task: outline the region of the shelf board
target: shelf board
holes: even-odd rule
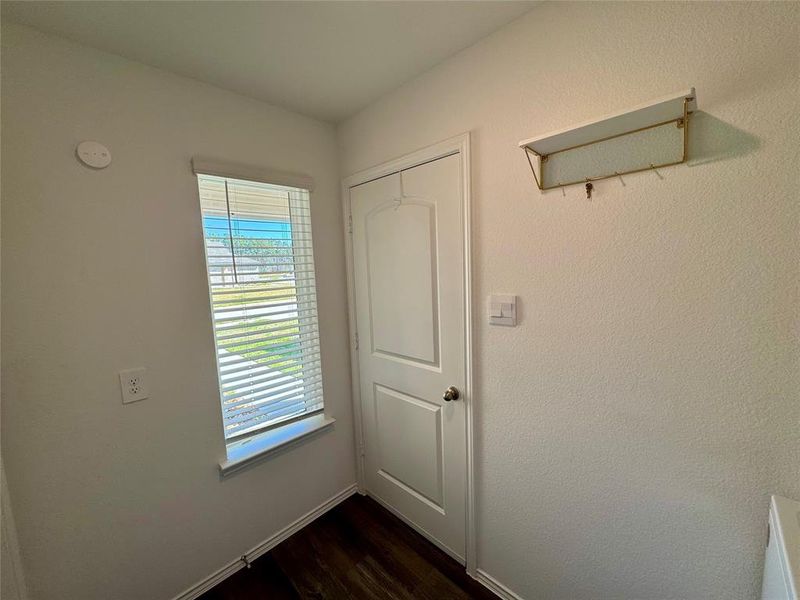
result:
[[[539,155],[547,155],[577,146],[633,131],[645,127],[683,117],[683,103],[685,98],[692,98],[688,107],[689,112],[697,111],[697,101],[694,87],[682,92],[663,97],[647,103],[597,119],[589,121],[564,129],[525,140],[519,143],[520,148],[527,148]]]

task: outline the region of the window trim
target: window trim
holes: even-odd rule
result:
[[[255,437],[267,433],[272,430],[291,424],[324,412],[324,405],[323,407],[297,415],[266,425],[262,425],[255,429],[243,431],[232,436],[225,438],[226,446],[231,446],[246,439]]]
[[[323,410],[306,415],[302,418],[250,436],[246,438],[232,442],[226,444],[227,459],[219,463],[220,478],[224,479],[285,450],[298,445],[309,438],[332,428],[337,419],[325,415]]]
[[[332,428],[336,419],[325,414],[324,402],[318,409],[229,437],[223,436],[227,458],[218,463],[221,480],[289,447],[297,445],[304,439]],[[216,161],[194,156],[192,160],[192,170],[195,176],[205,175],[299,189],[304,190],[310,195],[314,187],[314,180],[307,175],[273,170],[250,166]],[[302,286],[305,290],[310,284],[315,298],[314,306],[316,310],[316,285],[307,283],[308,275],[304,273]],[[215,331],[214,337],[217,372],[219,378],[219,358]],[[294,224],[298,217],[292,214],[290,199],[289,212],[290,223]],[[320,384],[322,388],[322,376],[321,357],[318,357]],[[205,231],[203,231],[204,243],[204,257],[207,261],[205,243]],[[211,300],[212,290],[209,279],[209,296]],[[309,214],[308,227],[312,228]],[[212,331],[214,326],[212,317]],[[213,300],[211,307],[213,313]]]
[[[191,160],[192,170],[195,175],[207,175],[255,182],[304,189],[310,193],[314,191],[314,178],[304,174],[282,171],[249,165],[221,161],[200,156],[194,156]]]

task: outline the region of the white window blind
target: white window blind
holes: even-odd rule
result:
[[[222,411],[226,439],[230,441],[322,410],[323,404],[310,212],[310,193],[304,189],[202,174],[198,174],[208,277],[212,306]]]

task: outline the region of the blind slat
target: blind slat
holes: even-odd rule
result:
[[[223,394],[235,394],[233,393],[246,394],[253,393],[277,385],[281,385],[287,382],[287,376],[293,380],[297,379],[287,375],[283,372],[277,372],[264,375],[264,379],[255,380],[251,379],[245,382],[242,382],[228,389],[223,388]],[[303,372],[304,380],[309,380],[313,378],[322,376],[319,370],[309,369]],[[225,398],[234,397],[226,395]]]
[[[237,375],[246,372],[259,373],[263,372],[265,368],[275,367],[294,360],[294,356],[287,357],[279,355],[275,358],[261,362],[257,362],[247,358],[239,359],[235,364],[223,364],[219,366],[219,372],[222,383],[229,384],[233,380],[228,376]],[[308,352],[302,357],[306,359],[319,355],[318,349],[313,352]],[[285,365],[289,367],[294,365]]]
[[[227,368],[235,365],[252,363],[263,355],[268,356],[275,357],[273,361],[258,363],[268,367],[270,363],[277,364],[291,361],[316,351],[318,344],[313,339],[311,343],[299,344],[295,345],[289,344],[272,345],[268,344],[263,344],[258,347],[249,347],[244,351],[248,354],[257,354],[257,356],[252,358],[245,358],[238,354],[233,354],[227,351],[225,356],[219,356],[219,367],[222,375],[228,374],[231,371],[222,371],[223,368]]]
[[[266,324],[275,325],[286,323],[294,323],[298,322],[297,316],[284,319],[266,319],[260,318],[260,322],[259,326],[262,326]],[[240,330],[242,329],[242,324],[236,323],[217,327],[217,332]],[[307,324],[316,324],[316,319],[311,320],[311,317],[305,316],[303,321]],[[307,318],[310,322],[306,322]]]
[[[308,351],[314,351],[319,346],[317,337],[313,337],[305,340],[285,340],[284,338],[270,339],[260,343],[256,342],[239,344],[233,348],[243,348],[239,351],[246,354],[258,354],[254,358],[242,358],[241,355],[227,348],[222,347],[218,354],[218,359],[220,367],[226,366],[248,360],[252,361],[258,359],[261,355],[256,353],[264,353],[268,352],[285,356],[299,352]]]
[[[289,300],[301,298],[305,301],[316,298],[316,293],[274,295],[256,296],[246,298],[232,299],[215,299],[214,303],[215,311],[227,308],[229,306],[241,306],[242,302],[246,302],[248,306],[253,306],[259,303],[263,300],[272,302],[284,300]]]
[[[221,384],[229,389],[234,380],[231,376],[236,375],[236,380],[245,380],[239,375],[245,375],[249,373],[256,375],[264,374],[266,369],[279,371],[288,375],[300,377],[304,374],[299,371],[303,362],[319,354],[316,350],[308,350],[296,353],[279,355],[274,359],[267,354],[268,359],[261,363],[256,363],[257,367],[252,366],[255,361],[248,359],[237,359],[228,363],[221,363],[219,367]]]
[[[232,332],[236,330],[243,333],[249,331],[254,331],[257,333],[263,333],[269,330],[272,326],[276,327],[284,323],[292,323],[297,325],[299,316],[308,317],[308,314],[302,310],[288,309],[286,310],[281,310],[262,312],[252,312],[246,315],[221,317],[214,317],[214,321],[219,327],[219,332]]]
[[[258,391],[269,387],[282,381],[287,377],[286,373],[278,371],[274,371],[259,376],[255,378],[240,382],[228,388],[223,387],[222,392],[225,398],[234,397],[233,394],[245,394]],[[321,376],[319,369],[308,369],[304,371],[303,376],[307,379]]]
[[[268,405],[257,405],[241,412],[230,416],[227,420],[227,425],[234,426],[244,424],[250,421],[255,417],[265,417],[275,416],[289,412],[293,409],[299,408],[303,408],[307,405],[313,405],[319,401],[311,399],[307,399],[301,394],[296,394],[291,396],[288,396],[281,401]]]
[[[256,269],[260,267],[271,266],[278,264],[286,264],[281,262],[273,262],[291,259],[292,264],[296,266],[309,267],[313,267],[313,262],[310,254],[308,261],[302,261],[297,259],[306,257],[306,254],[298,254],[281,250],[281,254],[268,254],[240,253],[234,252],[232,255],[227,248],[223,248],[228,254],[224,256],[212,256],[211,261],[209,266],[234,265]]]
[[[273,291],[296,290],[295,286],[274,287],[270,286],[249,287],[246,285],[243,285],[235,287],[238,289],[229,289],[233,286],[227,286],[227,288],[222,288],[212,291],[214,296],[231,295],[245,295],[265,291]],[[280,286],[281,286],[287,282],[281,281],[275,283]]]
[[[292,264],[292,268],[275,268],[284,265],[250,264],[240,260],[234,261],[226,257],[220,260],[211,257],[211,261],[208,266],[211,275],[220,275],[212,270],[215,268],[233,268],[234,264],[240,271],[252,276],[257,275],[263,276],[282,275],[286,276],[300,272],[309,271],[313,273],[313,263],[305,264]],[[259,267],[265,267],[270,269],[263,271],[258,271]],[[237,257],[238,260],[244,257]],[[234,284],[239,282],[230,282]]]
[[[316,392],[321,388],[321,381],[316,381],[305,384],[301,384],[262,393],[251,397],[243,397],[224,405],[224,410],[227,418],[233,418],[255,408],[263,411],[274,410],[279,403],[285,405],[288,401],[297,397],[311,398],[316,396]]]
[[[217,336],[217,341],[219,346],[233,345],[245,343],[249,340],[252,341],[258,341],[280,337],[289,337],[291,336],[303,338],[317,337],[317,329],[315,324],[313,327],[305,327],[303,333],[300,333],[297,325],[288,325],[281,328],[260,329],[253,332],[242,332]],[[267,333],[270,335],[261,335]]]
[[[257,326],[262,327],[270,322],[275,323],[294,321],[299,319],[311,318],[309,314],[310,309],[289,309],[284,310],[266,311],[255,311],[245,315],[220,318],[214,318],[215,323],[225,325],[224,330],[228,331],[232,329]],[[248,320],[254,320],[258,323],[248,323]]]
[[[296,382],[293,384],[270,390],[266,390],[261,393],[244,396],[235,400],[225,404],[226,417],[231,418],[255,407],[266,410],[271,410],[277,402],[282,402],[290,398],[299,395],[306,395],[311,396],[319,389],[321,389],[321,379],[307,382]]]
[[[264,366],[257,369],[253,369],[245,371],[241,370],[226,374],[221,374],[221,383],[222,389],[231,389],[236,386],[232,384],[237,384],[244,385],[248,380],[252,381],[254,377],[267,374],[276,370],[268,366]],[[297,370],[293,371],[287,369],[281,372],[292,374]],[[235,374],[235,378],[231,376]]]
[[[307,402],[302,394],[285,398],[282,402],[278,402],[271,405],[256,406],[231,416],[227,420],[227,425],[231,426],[242,425],[249,422],[258,417],[273,417],[291,412],[292,410],[303,409],[309,404],[314,404],[313,400]]]
[[[294,407],[290,407],[280,412],[267,415],[258,415],[249,421],[241,424],[235,427],[230,427],[226,429],[226,434],[228,438],[236,436],[238,438],[246,434],[252,434],[279,425],[284,422],[295,419],[304,414],[312,414],[322,409],[322,403],[314,405],[307,403]]]
[[[282,302],[268,302],[261,304],[248,303],[244,304],[234,305],[233,306],[229,303],[225,303],[221,305],[215,302],[214,311],[215,314],[231,312],[232,311],[243,311],[259,309],[272,308],[285,306],[312,305],[316,304],[313,299],[309,300],[298,300],[296,296],[285,296],[282,298],[293,299],[296,301]],[[303,295],[307,297],[314,295]]]
[[[258,319],[262,321],[266,318],[267,321],[273,320],[266,317],[288,314],[293,314],[296,320],[301,314],[303,318],[307,317],[316,319],[316,308],[303,309],[284,311],[263,312],[267,310],[262,308],[262,312],[252,313],[245,316],[237,316],[214,319],[216,323],[222,324],[234,322],[239,323],[238,327],[246,326],[247,319]],[[275,321],[281,321],[281,319],[275,319]]]

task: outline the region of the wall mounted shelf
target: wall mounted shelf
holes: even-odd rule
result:
[[[611,115],[547,134],[522,141],[518,144],[525,152],[538,189],[546,190],[583,183],[587,184],[587,194],[591,193],[591,182],[621,175],[680,164],[686,162],[688,147],[688,131],[689,115],[698,109],[695,89],[691,88],[682,92],[670,95]],[[683,147],[681,160],[651,164],[647,167],[586,177],[582,179],[566,182],[546,183],[544,168],[550,156],[669,124],[674,123],[683,130],[682,140]],[[539,170],[538,176],[532,157],[537,159]]]

